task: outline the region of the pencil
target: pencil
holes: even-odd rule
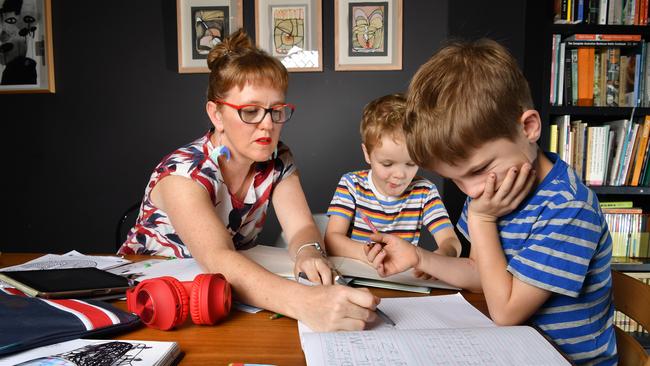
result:
[[[370,229],[373,233],[377,233],[378,231],[377,229],[366,214],[365,214],[363,210],[359,208],[359,210],[358,211],[363,221],[368,225]]]
[[[269,319],[273,320],[284,317],[284,315],[277,313],[270,315],[269,318]]]

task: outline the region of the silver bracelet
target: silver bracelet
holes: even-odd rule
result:
[[[321,246],[318,242],[312,242],[314,243],[309,243],[301,245],[297,250],[295,255],[296,259],[301,251],[302,250],[307,247],[312,246],[324,257],[326,256],[326,254]]]

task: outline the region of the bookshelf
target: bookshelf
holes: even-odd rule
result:
[[[560,105],[552,105],[551,100],[551,87],[553,44],[553,34],[560,34],[562,39],[575,34],[603,34],[640,35],[645,42],[650,42],[650,26],[628,25],[608,25],[582,23],[574,24],[554,24],[554,0],[539,1],[529,0],[526,3],[526,23],[524,73],[529,81],[536,107],[539,112],[544,125],[541,138],[539,143],[546,151],[550,141],[550,126],[559,116],[570,115],[572,120],[579,120],[588,121],[589,125],[597,125],[607,121],[622,119],[629,119],[633,111],[633,107],[619,107]],[[605,186],[591,186],[601,201],[633,201],[635,206],[643,209],[644,213],[650,213],[650,187],[642,186]],[[633,264],[627,263],[615,264],[616,269],[645,272],[650,272],[650,261],[646,260]],[[637,107],[634,112],[635,120],[640,116],[650,115],[650,104],[644,107]]]
[[[557,117],[567,115],[595,124],[620,119],[628,119],[632,113],[633,107],[617,107],[552,105],[551,100],[551,87],[553,44],[553,34],[560,34],[562,39],[574,34],[640,34],[645,42],[650,42],[650,26],[626,25],[572,24],[554,24],[554,0],[539,1],[535,0],[527,0],[526,5],[526,24],[524,73],[529,82],[536,107],[539,112],[543,123],[542,136],[539,143],[545,150],[549,147],[550,137],[550,126]],[[650,187],[638,186],[592,186],[593,191],[598,195],[600,201],[632,201],[635,207],[641,207],[644,213],[650,213]],[[650,279],[650,258],[614,257],[612,263],[612,268],[629,274],[647,283]],[[616,313],[615,322],[625,330],[634,334],[639,339],[644,340],[644,345],[648,346],[649,331],[630,325],[632,321],[621,313]],[[637,107],[634,116],[650,115],[650,107]]]

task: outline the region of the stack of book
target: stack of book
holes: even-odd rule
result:
[[[649,4],[648,0],[555,0],[554,5],[554,21],[556,24],[577,23],[600,24],[639,25],[648,25],[648,10]]]
[[[648,220],[648,214],[643,212],[641,208],[633,207],[632,201],[619,201],[615,202],[601,202],[601,207],[611,235],[613,244],[612,257],[646,257],[650,256],[649,249],[649,237],[648,233],[650,228]]]
[[[620,107],[647,106],[650,102],[650,97],[646,87],[650,82],[647,68],[648,58],[647,45],[639,34],[575,34],[565,38],[558,34],[553,34],[552,41],[551,76],[550,85],[550,104],[558,106],[597,106]]]
[[[550,140],[549,151],[557,153],[561,159],[574,168],[583,181],[592,186],[650,186],[650,170],[648,166],[650,142],[650,116],[644,116],[643,121],[631,122],[627,119],[596,123],[591,123],[580,120],[571,121],[571,115],[564,115],[556,118],[550,127]]]

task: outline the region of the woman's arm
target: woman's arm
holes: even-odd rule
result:
[[[364,244],[353,240],[346,235],[350,226],[350,220],[344,218],[336,215],[331,215],[328,224],[325,235],[325,241],[328,253],[332,255],[354,258],[367,263],[367,259],[364,250]]]
[[[152,191],[152,199],[155,205],[167,213],[173,226],[194,257],[206,272],[222,273],[231,284],[237,298],[246,303],[286,315],[303,321],[313,329],[322,330],[353,329],[358,330],[363,328],[366,322],[375,320],[374,312],[378,299],[368,292],[340,286],[305,286],[282,278],[268,271],[236,251],[226,227],[217,215],[207,192],[195,182],[183,177],[170,176],[161,180]]]
[[[313,283],[332,284],[332,274],[326,259],[314,246],[308,246],[301,248],[299,255],[297,251],[305,244],[312,243],[323,243],[323,238],[314,221],[303,192],[297,171],[285,178],[276,186],[272,198],[274,208],[280,224],[287,239],[289,254],[295,261],[294,273],[297,277],[297,272],[304,272]]]

